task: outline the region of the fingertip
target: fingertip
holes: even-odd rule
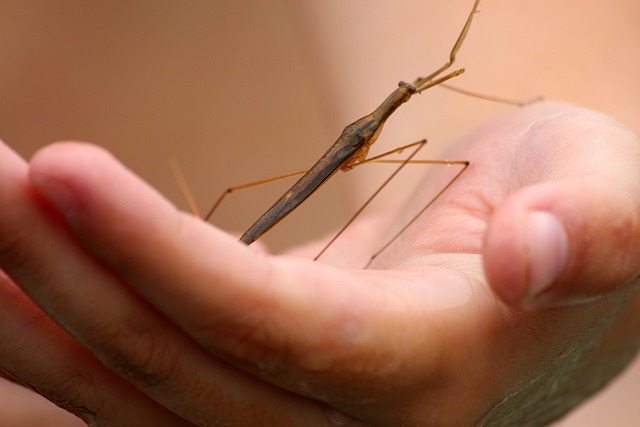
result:
[[[495,294],[508,305],[531,310],[577,304],[598,299],[628,283],[637,276],[640,269],[637,254],[640,250],[640,225],[637,220],[638,215],[626,200],[621,201],[619,196],[605,186],[600,186],[588,179],[544,183],[528,187],[510,196],[492,215],[485,237],[483,252],[483,259],[486,277]]]
[[[67,184],[76,175],[81,175],[86,166],[89,165],[91,170],[95,171],[97,166],[90,157],[95,157],[98,147],[88,143],[72,141],[66,141],[53,143],[39,149],[32,157],[29,163],[29,169],[28,173],[29,179],[36,189],[43,193],[46,197],[50,189],[56,192],[62,185]]]
[[[42,148],[35,153],[29,164],[28,176],[30,182],[37,192],[41,196],[67,219],[72,219],[82,201],[78,196],[78,186],[81,181],[73,178],[85,175],[88,170],[100,174],[101,164],[96,157],[104,156],[104,151],[93,145],[86,143],[68,141],[55,143]]]
[[[85,142],[77,141],[60,141],[45,146],[36,151],[29,163],[29,176],[36,181],[42,177],[54,177],[66,170],[72,171],[77,171],[88,165],[95,170],[95,165],[92,160],[110,155],[108,151],[97,145]]]
[[[532,187],[515,194],[496,210],[491,219],[485,238],[483,257],[486,276],[494,292],[508,305],[520,308],[533,309],[546,305],[553,305],[553,299],[549,299],[547,293],[556,286],[567,270],[570,257],[570,243],[569,236],[561,220],[553,211],[551,202],[542,200],[550,193],[542,188]]]
[[[485,235],[483,250],[483,264],[486,278],[494,293],[509,305],[517,305],[526,297],[526,260],[524,254],[524,224],[525,212],[508,202],[493,213]]]

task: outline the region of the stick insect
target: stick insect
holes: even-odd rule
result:
[[[348,171],[359,165],[370,162],[399,163],[400,165],[373,195],[324,247],[314,259],[317,260],[326,250],[347,228],[372,200],[393,178],[407,163],[421,163],[455,165],[460,165],[461,169],[437,195],[417,214],[386,244],[371,257],[367,266],[400,235],[453,184],[469,165],[469,161],[449,161],[411,160],[425,144],[426,140],[415,142],[374,157],[367,159],[368,151],[378,137],[386,121],[397,109],[414,95],[441,84],[463,73],[463,68],[448,72],[455,62],[458,53],[468,33],[474,16],[477,12],[480,0],[475,0],[474,4],[445,64],[427,76],[416,79],[413,83],[400,82],[395,90],[371,113],[346,126],[337,140],[308,171],[289,174],[257,182],[229,188],[220,196],[203,219],[207,222],[226,196],[234,191],[264,183],[304,173],[305,174],[250,226],[241,237],[240,241],[248,245],[258,239],[294,210],[339,170]],[[382,158],[409,149],[414,149],[405,160],[382,160]]]

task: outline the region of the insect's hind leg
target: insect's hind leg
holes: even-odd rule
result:
[[[427,142],[426,140],[421,140],[392,150],[367,159],[354,165],[354,167],[370,163],[378,163],[395,164],[400,165],[385,180],[378,188],[343,226],[329,241],[316,256],[314,260],[320,258],[339,236],[343,234],[346,230],[354,221],[369,205],[373,200],[396,176],[407,164],[432,164],[450,166],[459,165],[461,168],[456,174],[431,200],[431,201],[416,214],[388,241],[370,257],[364,269],[368,268],[370,264],[416,221],[421,215],[439,199],[464,172],[470,164],[469,161],[447,160],[415,160],[414,158]],[[414,149],[406,159],[388,159],[388,156],[401,153],[412,148]]]
[[[448,160],[414,160],[409,163],[416,164],[437,164],[449,166],[457,165],[461,166],[460,170],[456,173],[438,193],[397,232],[380,248],[373,254],[371,256],[364,268],[367,269],[378,256],[390,246],[428,209],[444,194],[465,171],[469,166],[471,162],[464,160],[459,161],[457,160],[452,161]],[[402,162],[397,160],[380,160],[379,163],[397,163]]]
[[[329,241],[314,258],[314,261],[319,259],[334,242],[337,238],[343,234],[346,230],[354,221],[369,205],[373,200],[393,179],[404,167],[407,164],[411,163],[413,158],[428,141],[424,139],[419,141],[412,143],[364,160],[352,165],[355,167],[374,162],[384,162],[383,158],[393,154],[398,154],[409,149],[413,149],[410,155],[404,160],[388,161],[390,163],[396,163],[400,164],[394,171],[378,188],[344,225],[339,230]]]

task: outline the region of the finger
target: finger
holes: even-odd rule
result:
[[[522,161],[536,164],[521,168],[529,170],[529,176],[523,179],[527,185],[507,198],[493,213],[486,233],[483,254],[486,275],[495,292],[509,304],[539,307],[575,303],[595,298],[618,288],[638,276],[640,269],[640,182],[637,166],[640,161],[640,152],[637,137],[621,126],[597,114],[574,109],[539,120],[521,142]]]
[[[103,425],[158,425],[164,423],[177,426],[190,425],[139,392],[103,366],[89,353],[54,323],[20,291],[9,278],[0,271],[0,342],[0,367],[12,378],[41,394],[64,409],[89,422],[99,422]],[[27,164],[4,145],[0,143],[0,205],[4,207],[0,212],[0,264],[4,267],[14,265],[14,251],[26,253],[26,258],[22,259],[20,269],[27,271],[34,265],[44,265],[38,257],[40,249],[45,250],[49,245],[48,234],[36,234],[36,241],[26,242],[28,233],[35,228],[42,232],[42,217],[35,214],[38,209],[28,197]],[[43,278],[39,283],[46,286],[47,279]],[[33,276],[28,271],[24,276]]]
[[[126,425],[153,426],[159,425],[176,426],[193,426],[191,424],[173,414],[144,395],[103,366],[90,354],[48,318],[12,284],[4,282],[0,289],[0,340],[4,343],[0,348],[1,369],[12,379],[44,396],[52,402],[90,424],[117,426]]]
[[[31,165],[31,178],[40,192],[55,204],[87,248],[124,276],[136,290],[184,328],[206,343],[215,335],[217,344],[223,343],[229,348],[240,346],[240,342],[253,327],[258,327],[267,315],[280,311],[288,323],[295,315],[303,319],[306,311],[320,299],[330,302],[332,289],[340,286],[345,291],[362,285],[351,276],[326,268],[323,275],[309,275],[316,283],[308,283],[304,269],[322,268],[318,265],[273,260],[256,254],[233,238],[192,218],[177,213],[173,207],[115,163],[101,151],[81,146],[55,146],[37,154]],[[320,323],[332,322],[338,325],[345,320],[321,313],[325,319],[315,318],[310,324],[311,330],[296,330],[299,336],[286,338],[304,342],[321,330]],[[264,339],[276,347],[286,347],[278,333]],[[238,331],[237,319],[244,319],[246,331]],[[280,319],[273,319],[271,328],[287,327],[276,323]],[[355,304],[349,301],[352,311],[356,311]],[[335,305],[348,303],[335,301]],[[317,292],[311,297],[307,292]]]
[[[424,330],[441,322],[436,318],[432,324],[424,319],[432,312],[442,313],[443,308],[461,308],[473,292],[467,278],[440,273],[442,280],[432,284],[424,280],[421,273],[407,272],[405,280],[394,282],[398,289],[389,290],[370,272],[351,274],[315,263],[285,258],[271,258],[260,256],[226,235],[193,218],[177,214],[173,208],[101,152],[86,147],[65,145],[40,152],[32,162],[31,177],[39,192],[56,206],[88,250],[108,264],[145,298],[213,354],[223,354],[240,366],[301,394],[331,396],[320,392],[330,389],[338,395],[358,394],[365,397],[371,393],[370,383],[351,381],[348,390],[344,386],[346,379],[371,377],[375,380],[390,374],[414,354],[413,342],[426,344],[424,337],[430,336],[428,356],[419,361],[416,371],[431,372],[450,348],[440,344],[441,336]],[[400,287],[409,288],[414,281],[421,283],[412,288],[412,298],[397,292]],[[63,186],[66,196],[58,194],[57,186]],[[426,312],[413,306],[419,300]],[[392,276],[378,272],[383,278]]]
[[[47,216],[27,192],[12,197],[13,208],[0,213],[0,249],[3,267],[38,303],[106,365],[166,408],[201,426],[220,422],[243,426],[248,416],[275,425],[291,425],[304,413],[311,425],[323,425],[328,421],[321,406],[291,395],[260,382],[214,359],[136,295],[113,273],[91,259],[59,224],[55,217]],[[126,402],[118,411],[140,415],[147,408],[135,406],[135,399],[127,400],[129,393],[123,393],[121,398]],[[18,237],[5,232],[13,227],[22,230]],[[8,194],[4,188],[0,192],[4,198]],[[1,182],[16,182],[15,177]],[[137,425],[129,421],[119,425]]]
[[[68,378],[74,378],[66,365],[67,359],[64,355],[70,352],[59,344],[69,341],[69,337],[53,325],[32,302],[28,300],[0,270],[0,339],[4,343],[0,348],[0,375],[16,384],[21,384],[24,388],[36,391],[61,407],[75,413],[86,421],[90,421],[91,412],[76,400],[71,398],[74,387],[68,387],[61,380],[66,374]],[[9,390],[13,392],[8,396],[3,396],[3,406],[0,424],[7,425],[71,425],[84,425],[81,420],[68,413],[59,413],[41,405],[33,405],[35,398],[26,394],[26,390]],[[2,388],[17,387],[3,381]],[[25,355],[29,355],[30,363],[24,364]],[[71,348],[77,347],[77,343],[71,343]],[[48,355],[54,355],[53,361]]]

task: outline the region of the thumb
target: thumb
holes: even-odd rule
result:
[[[620,192],[594,182],[595,178],[545,183],[526,188],[511,196],[493,215],[486,234],[483,252],[485,274],[495,293],[510,305],[520,305],[529,307],[554,306],[589,300],[624,285],[637,276],[640,269],[640,249],[639,208]]]
[[[483,260],[486,277],[494,292],[508,305],[529,308],[553,307],[592,300],[629,283],[640,275],[640,181],[633,165],[637,155],[619,159],[630,166],[607,167],[604,163],[602,171],[583,176],[544,182],[525,187],[510,195],[493,213],[484,239]]]

